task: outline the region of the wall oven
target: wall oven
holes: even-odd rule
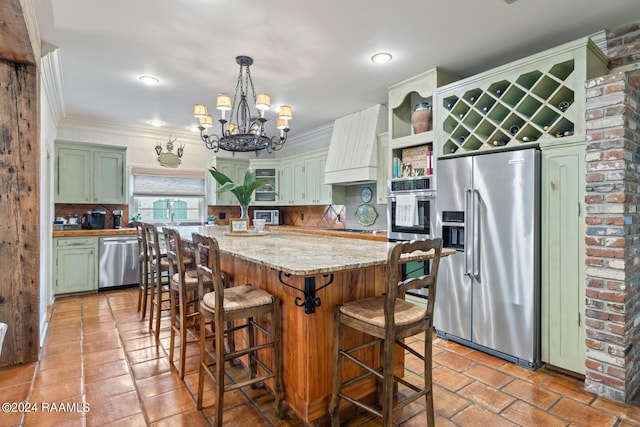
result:
[[[398,241],[404,241],[428,238],[433,235],[432,223],[435,219],[435,191],[430,189],[430,178],[426,177],[401,180],[393,180],[389,181],[388,188],[387,205],[388,235],[389,240]],[[400,220],[399,204],[400,200],[400,196],[404,196],[402,201],[406,201],[406,195],[414,199],[416,212],[415,213],[414,221],[410,224]]]
[[[435,219],[435,199],[436,193],[431,188],[431,181],[429,177],[418,177],[420,178],[395,180],[389,181],[387,201],[388,241],[393,242],[415,240],[430,238],[435,234],[433,223]],[[399,195],[411,196],[415,204],[415,214],[413,224],[408,224],[404,221],[400,222],[399,201]],[[417,277],[430,272],[430,261],[420,261],[402,264],[402,278]],[[414,303],[425,304],[428,297],[426,290],[421,289],[408,292],[406,298]]]

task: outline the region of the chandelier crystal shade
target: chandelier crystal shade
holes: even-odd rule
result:
[[[271,109],[271,96],[265,93],[256,94],[250,72],[250,66],[253,62],[253,58],[246,56],[238,56],[235,61],[240,67],[237,83],[233,99],[228,94],[219,94],[216,99],[216,108],[220,113],[220,136],[208,132],[213,125],[213,118],[208,112],[207,106],[203,104],[195,104],[193,113],[195,117],[199,119],[199,128],[201,138],[208,149],[218,152],[220,149],[232,152],[248,152],[253,151],[258,155],[263,150],[271,152],[280,150],[286,141],[289,130],[289,122],[292,118],[291,106],[281,105],[275,127],[279,130],[279,135],[268,137],[264,124],[268,121],[265,117],[267,111]],[[252,99],[257,114],[252,113],[248,98]]]

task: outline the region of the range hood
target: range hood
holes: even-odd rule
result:
[[[325,170],[325,184],[335,184],[348,185],[377,180],[377,134],[387,130],[387,107],[379,104],[364,110],[347,115],[336,120],[333,129]]]

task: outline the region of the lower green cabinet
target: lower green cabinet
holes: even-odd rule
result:
[[[98,282],[98,237],[74,237],[72,238],[54,238],[54,294],[56,295],[68,293],[96,291]]]
[[[584,142],[542,150],[542,348],[542,360],[548,364],[574,372],[584,374],[586,349],[585,336],[585,210],[583,205],[585,197],[585,153]]]

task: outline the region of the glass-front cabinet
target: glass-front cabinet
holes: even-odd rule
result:
[[[254,204],[258,206],[269,206],[276,205],[280,202],[279,192],[279,175],[280,161],[276,160],[268,160],[256,159],[250,161],[250,166],[254,169],[257,179],[265,179],[269,181],[269,183],[257,189],[254,194]]]

